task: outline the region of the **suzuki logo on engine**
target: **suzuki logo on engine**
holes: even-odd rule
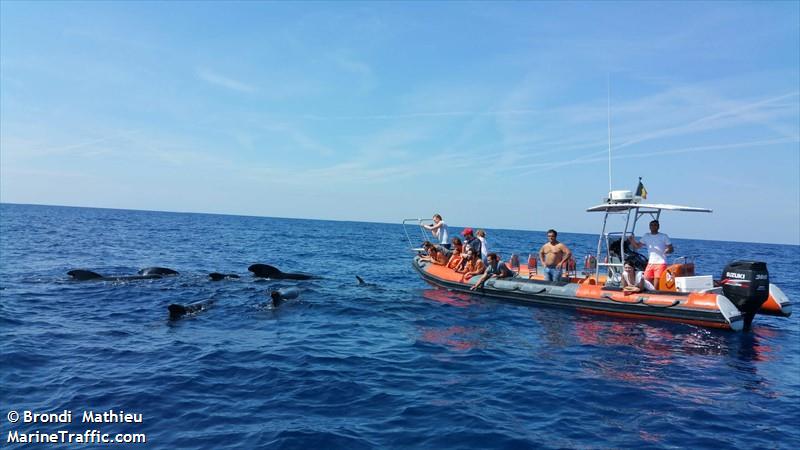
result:
[[[727,271],[726,276],[730,278],[742,279],[746,279],[746,275],[744,274],[738,273],[728,272]]]

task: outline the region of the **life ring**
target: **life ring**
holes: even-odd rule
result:
[[[665,272],[665,276],[664,287],[668,290],[674,290],[675,286],[675,278],[672,273],[668,268]]]

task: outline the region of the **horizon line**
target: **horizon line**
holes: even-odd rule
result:
[[[291,217],[266,216],[247,214],[225,213],[190,211],[174,211],[111,207],[70,205],[25,203],[17,203],[0,201],[0,205],[36,206],[74,208],[101,209],[124,211],[149,212],[179,214],[199,214],[225,216],[263,218],[289,220],[303,220],[337,222],[366,223],[373,224],[396,225],[402,226],[402,222],[388,222],[364,220],[327,219],[323,218]],[[800,247],[800,243],[795,244],[791,243],[765,242],[725,240],[698,238],[691,238],[671,237],[671,239],[686,240],[693,240],[713,242],[724,242],[754,244],[780,245]],[[484,227],[491,230],[532,232],[537,233],[545,233],[545,230],[536,230],[509,228]],[[600,235],[597,233],[591,233],[567,231],[559,231],[559,233],[586,235]],[[448,225],[448,227],[459,228],[477,228],[471,225],[466,226]]]

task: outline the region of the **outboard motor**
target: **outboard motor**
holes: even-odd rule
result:
[[[755,314],[769,297],[769,278],[766,263],[753,261],[735,261],[727,265],[724,270],[721,279],[724,295],[742,312],[744,319],[744,330],[749,330]]]

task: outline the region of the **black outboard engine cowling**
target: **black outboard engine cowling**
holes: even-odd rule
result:
[[[755,314],[769,297],[769,276],[766,263],[754,261],[735,261],[727,265],[722,274],[721,282],[724,295],[744,314],[744,330],[750,329]]]

